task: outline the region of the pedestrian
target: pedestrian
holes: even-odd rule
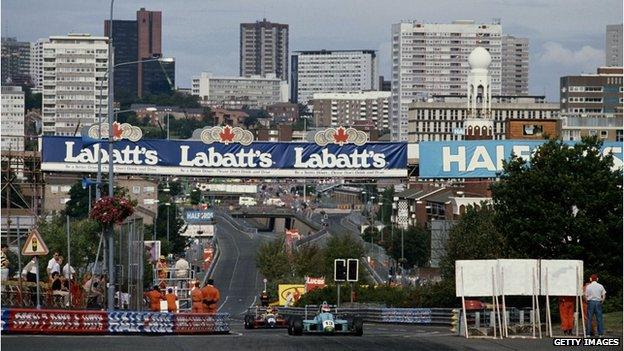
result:
[[[588,308],[586,328],[586,334],[591,336],[592,332],[591,324],[594,316],[596,317],[597,329],[598,336],[602,337],[604,334],[604,330],[602,310],[602,303],[604,302],[606,295],[606,291],[603,285],[598,282],[598,277],[596,274],[592,274],[590,278],[591,282],[585,289],[585,297],[588,304]]]
[[[173,292],[173,288],[168,288],[167,293],[165,296],[165,298],[167,302],[167,308],[169,313],[176,313],[177,311],[177,307],[176,302],[178,299],[177,295]]]
[[[0,263],[0,270],[1,280],[3,281],[8,280],[9,274],[9,261],[7,256],[8,246],[7,244],[2,244],[1,246]]]
[[[152,290],[149,291],[143,294],[148,299],[150,307],[150,310],[154,312],[160,312],[160,301],[164,299],[163,298],[162,294],[158,285],[155,285]]]
[[[565,335],[572,335],[572,332],[574,324],[575,300],[575,296],[562,296],[558,298],[558,304],[561,323],[561,329]]]
[[[58,263],[59,257],[60,256],[59,252],[54,252],[53,256],[48,262],[46,270],[48,275],[49,280],[51,280],[53,272],[57,271],[60,275],[60,264]]]
[[[25,278],[27,282],[36,282],[37,268],[38,270],[36,258],[37,257],[33,257],[26,265],[22,270],[21,275],[24,280]]]
[[[74,274],[76,274],[74,267],[69,265],[69,262],[65,264],[62,269],[62,275],[67,279],[71,281],[73,281],[74,277]],[[62,263],[62,259],[61,257],[61,261]]]
[[[207,313],[213,314],[217,312],[217,304],[220,298],[220,294],[218,290],[214,285],[214,279],[208,279],[207,283],[202,290],[202,300],[204,307],[204,312]]]
[[[194,287],[191,292],[192,306],[192,313],[203,313],[203,302],[202,304],[203,296],[202,291],[200,288],[200,284],[199,282],[195,282]]]

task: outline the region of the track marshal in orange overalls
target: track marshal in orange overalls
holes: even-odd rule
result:
[[[207,283],[202,289],[202,295],[204,310],[205,313],[215,314],[217,311],[217,304],[220,298],[220,294],[217,288],[213,286],[215,280],[211,279],[208,279]]]

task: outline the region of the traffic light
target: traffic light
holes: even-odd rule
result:
[[[338,282],[339,281],[345,281],[347,278],[347,273],[346,260],[344,259],[335,259],[334,262],[334,280]]]
[[[358,281],[358,277],[359,269],[358,271],[359,264],[359,260],[357,259],[348,259],[347,262],[348,269],[347,272],[347,281],[353,282],[357,282]]]

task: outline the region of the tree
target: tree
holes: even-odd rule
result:
[[[404,267],[410,267],[414,266],[421,267],[429,266],[430,254],[430,232],[425,228],[417,226],[413,226],[403,231],[403,253],[405,260]],[[383,245],[386,249],[392,258],[398,261],[401,259],[402,250],[401,235],[401,230],[395,230],[393,239],[388,231],[384,231],[384,241]]]
[[[518,258],[567,259],[582,259],[587,273],[596,273],[609,276],[601,280],[608,290],[614,291],[614,296],[621,296],[622,278],[622,169],[613,170],[613,155],[602,156],[599,150],[603,143],[593,136],[571,146],[561,141],[551,140],[541,146],[528,161],[517,156],[504,163],[500,181],[492,185],[492,192],[497,226],[507,241],[511,255]]]
[[[336,259],[347,259],[351,258],[360,259],[366,252],[362,243],[355,238],[349,235],[341,235],[337,236],[332,236],[327,242],[324,252],[324,276],[329,277],[333,277],[334,261]],[[363,272],[361,268],[359,272]]]
[[[306,245],[298,248],[293,254],[292,263],[294,275],[298,277],[312,276],[316,277],[324,275],[323,262],[323,252],[317,245]]]
[[[380,200],[383,204],[381,207],[379,215],[382,223],[387,224],[391,223],[392,209],[392,205],[394,202],[394,193],[395,195],[394,185],[384,189]]]
[[[447,245],[446,254],[442,259],[440,266],[442,275],[446,279],[454,280],[455,268],[455,260],[482,259],[498,259],[508,257],[506,237],[498,230],[496,223],[496,215],[491,205],[482,204],[478,207],[469,206],[466,212],[450,231]]]
[[[64,214],[69,216],[73,219],[83,219],[89,217],[89,189],[83,189],[81,182],[76,182],[70,189],[69,193],[70,199],[66,202]],[[96,199],[93,193],[93,197],[92,200]]]
[[[201,191],[198,189],[193,189],[190,194],[190,203],[193,205],[197,205],[201,202],[202,196]]]
[[[286,277],[291,273],[291,268],[288,263],[288,257],[284,250],[284,238],[280,237],[272,241],[262,243],[259,248],[256,258],[256,264],[262,275],[268,280],[272,282],[277,281]]]
[[[180,232],[184,223],[177,208],[177,204],[170,202],[170,198],[161,196],[158,207],[158,215],[156,227],[157,231],[157,240],[161,240],[161,250],[163,253],[179,253],[183,251],[186,241],[185,237],[181,236]],[[169,241],[167,241],[167,222],[169,222]],[[170,203],[170,205],[165,205],[165,203]]]

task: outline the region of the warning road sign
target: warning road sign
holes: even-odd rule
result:
[[[40,234],[36,228],[33,228],[30,232],[24,246],[23,246],[21,251],[22,255],[28,256],[32,256],[47,255],[49,251]]]

